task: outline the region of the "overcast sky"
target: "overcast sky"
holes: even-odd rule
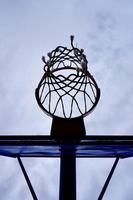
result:
[[[133,108],[133,85],[132,81],[133,73],[132,65],[133,61],[133,1],[131,0],[67,0],[4,0],[0,0],[0,135],[22,134],[47,135],[50,133],[51,119],[41,111],[36,102],[34,94],[35,89],[43,73],[43,64],[41,60],[42,55],[47,55],[45,54],[59,45],[70,46],[69,35],[75,35],[75,41],[79,48],[84,48],[88,59],[90,72],[95,78],[101,90],[101,98],[97,107],[93,113],[85,119],[86,130],[87,134],[107,134],[133,134],[133,128],[132,118]],[[112,159],[77,159],[77,166],[78,200],[97,199],[99,193],[101,188],[114,160]],[[24,163],[32,180],[39,199],[58,200],[59,180],[59,159],[44,159],[24,159]],[[30,200],[32,199],[18,165],[15,159],[0,157],[0,200]],[[133,200],[132,182],[133,178],[133,159],[120,160],[120,162],[104,198],[106,200]]]

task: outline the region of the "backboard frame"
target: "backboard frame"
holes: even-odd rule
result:
[[[65,141],[61,140],[57,140],[48,135],[1,135],[0,138],[0,156],[19,157],[60,157],[61,155],[61,150],[64,149],[69,149],[70,151],[75,150],[75,156],[78,157],[90,157],[99,158],[103,157],[107,158],[112,157],[117,157],[122,158],[133,157],[133,136],[131,135],[90,135],[84,136],[81,140]]]

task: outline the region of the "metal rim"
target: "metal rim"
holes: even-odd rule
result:
[[[52,117],[54,116],[59,117],[61,116],[59,116],[55,114],[50,113],[42,104],[40,100],[40,94],[39,96],[40,89],[42,86],[43,82],[46,78],[46,77],[51,75],[51,74],[61,70],[76,70],[76,68],[74,67],[70,67],[68,66],[64,68],[65,67],[63,67],[55,69],[52,71],[46,71],[43,76],[41,80],[38,85],[38,86],[35,91],[35,94],[37,102],[39,106],[48,116]],[[86,112],[81,116],[85,117],[92,112],[98,103],[100,96],[100,89],[99,89],[97,84],[95,80],[91,74],[90,75],[89,71],[87,71],[85,72],[87,77],[93,82],[93,86],[95,87],[96,92],[95,101],[91,108]],[[71,117],[70,118],[77,118],[77,116],[75,117]],[[78,69],[81,71],[82,71],[82,69]],[[78,118],[80,116],[79,114]],[[62,117],[60,118],[66,118]],[[66,117],[67,118],[69,118],[69,117]]]

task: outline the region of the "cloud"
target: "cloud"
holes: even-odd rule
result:
[[[34,95],[34,91],[39,81],[43,74],[43,64],[40,58],[58,45],[68,45],[69,34],[75,34],[78,45],[84,48],[90,65],[89,68],[91,72],[96,79],[101,90],[101,99],[98,106],[92,115],[85,119],[86,128],[88,134],[132,134],[133,129],[132,120],[132,104],[133,100],[132,89],[132,73],[133,75],[132,64],[133,58],[132,54],[133,48],[132,33],[132,1],[95,1],[57,1],[56,3],[52,1],[11,1],[8,0],[1,2],[0,13],[1,22],[0,23],[0,49],[1,53],[0,60],[0,109],[1,113],[0,118],[0,134],[47,134],[50,132],[51,120],[41,112],[37,105]],[[58,197],[57,190],[59,185],[56,183],[59,179],[59,163],[53,160],[49,161],[38,161],[28,159],[24,161],[40,200],[44,198],[53,200]],[[1,158],[1,178],[0,183],[1,199],[32,199],[29,193],[26,185],[15,159]],[[82,182],[85,187],[79,186],[79,199],[95,199],[102,184],[104,182],[107,169],[112,161],[108,164],[103,159],[100,163],[98,158],[95,162],[91,160],[84,162],[80,160],[81,167],[78,171],[78,177]],[[105,197],[105,199],[115,199],[130,200],[132,193],[130,172],[132,168],[132,159],[130,160],[124,160],[119,163],[119,167],[115,174]],[[126,186],[127,192],[121,189]],[[121,182],[127,182],[124,187]],[[123,175],[123,181],[120,180]],[[100,168],[99,172],[97,166]]]

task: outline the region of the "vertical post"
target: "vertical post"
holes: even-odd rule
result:
[[[76,165],[75,150],[70,150],[72,151],[66,149],[62,149],[61,151],[60,170],[60,187],[59,196],[59,200],[76,200]]]
[[[53,120],[51,130],[51,137],[60,142],[61,142],[61,149],[60,168],[60,183],[59,200],[76,200],[76,155],[74,146],[74,141],[79,141],[85,136],[86,132],[83,119],[83,116],[82,116],[75,118],[62,118],[54,116],[53,115]]]

